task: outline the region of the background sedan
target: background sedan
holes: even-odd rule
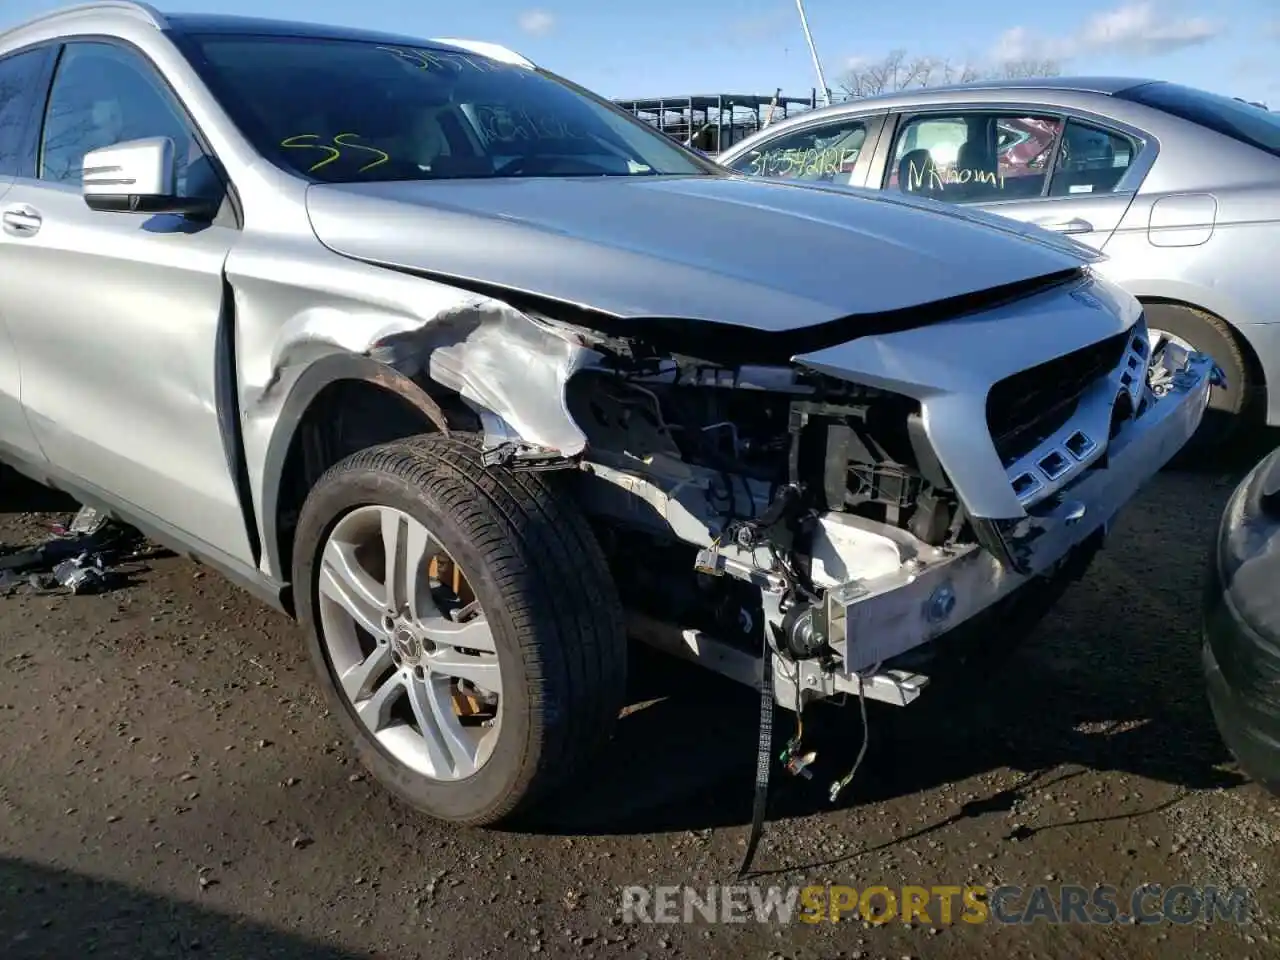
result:
[[[1214,446],[1253,414],[1271,426],[1280,423],[1280,361],[1280,325],[1274,308],[1280,288],[1273,251],[1280,246],[1280,116],[1249,103],[1166,82],[1107,78],[1047,78],[932,88],[848,102],[798,115],[764,129],[719,155],[717,162],[746,175],[897,191],[976,208],[1070,236],[1108,255],[1099,268],[1145,303],[1150,325],[1159,334],[1213,355],[1227,375],[1227,385],[1215,389],[1210,412],[1191,452]]]

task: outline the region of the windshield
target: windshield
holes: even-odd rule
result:
[[[1119,92],[1116,97],[1146,105],[1208,128],[1214,131],[1280,157],[1280,118],[1263,108],[1227,97],[1167,82],[1153,82]]]
[[[450,50],[359,41],[266,36],[214,35],[187,38],[187,56],[253,146],[279,166],[321,182],[354,182],[438,178],[705,175],[716,171],[660,133],[578,87],[547,73]]]

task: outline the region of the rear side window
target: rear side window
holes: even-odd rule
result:
[[[11,177],[19,174],[25,160],[24,135],[29,117],[40,93],[37,89],[42,73],[45,53],[41,50],[29,50],[0,59],[0,177]]]
[[[1114,95],[1118,98],[1145,105],[1207,128],[1276,156],[1280,156],[1280,117],[1262,108],[1227,97],[1168,82],[1154,82],[1130,88]]]
[[[1134,160],[1136,152],[1135,144],[1124,136],[1073,120],[1068,121],[1059,149],[1049,193],[1053,197],[1104,194],[1113,192]]]

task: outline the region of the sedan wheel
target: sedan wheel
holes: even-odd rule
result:
[[[1236,434],[1249,412],[1249,404],[1254,388],[1253,376],[1239,340],[1233,330],[1218,317],[1193,308],[1170,304],[1149,304],[1145,307],[1153,351],[1162,339],[1184,348],[1209,354],[1225,373],[1227,385],[1211,387],[1208,408],[1205,412],[1200,428],[1176,459],[1179,463],[1192,463],[1205,454],[1217,451]]]

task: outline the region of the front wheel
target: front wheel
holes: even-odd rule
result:
[[[603,557],[582,514],[542,476],[481,467],[475,437],[455,435],[416,438],[358,452],[326,472],[310,493],[299,521],[295,549],[298,613],[330,704],[366,767],[389,790],[428,816],[461,824],[492,825],[524,813],[588,759],[608,738],[625,699],[626,643],[621,608]]]

